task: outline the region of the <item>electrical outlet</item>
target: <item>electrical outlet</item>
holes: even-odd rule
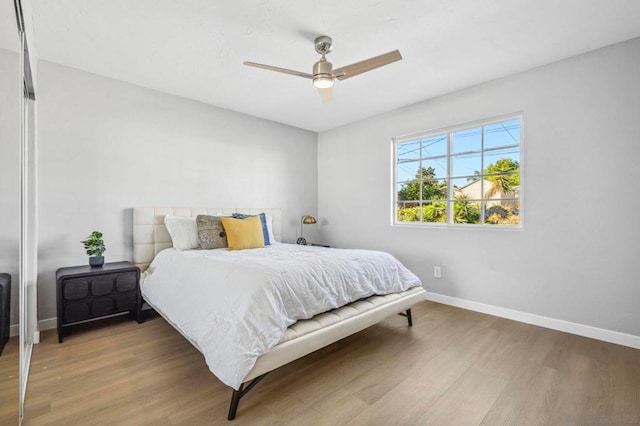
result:
[[[434,266],[433,271],[434,277],[436,278],[440,278],[442,277],[441,272],[441,267],[439,266]]]

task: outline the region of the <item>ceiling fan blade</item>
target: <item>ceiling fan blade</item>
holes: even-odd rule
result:
[[[334,70],[333,73],[339,81],[364,73],[400,60],[403,59],[399,51],[395,50],[375,57],[342,67]]]
[[[317,88],[317,90],[323,103],[327,103],[333,100],[333,87],[328,87],[330,88]]]
[[[283,73],[301,77],[311,79],[313,78],[313,75],[293,70],[268,65],[245,61],[244,64],[245,65],[264,69]]]

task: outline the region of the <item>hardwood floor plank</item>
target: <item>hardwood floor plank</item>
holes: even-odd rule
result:
[[[6,344],[0,357],[0,425],[12,425],[18,423],[19,364],[19,337],[12,337]]]
[[[361,373],[343,386],[344,390],[370,405],[373,404],[388,393],[392,389],[411,375],[411,371],[405,364],[396,362],[396,357],[384,359],[378,366]],[[402,354],[404,358],[407,354]]]
[[[521,369],[509,382],[482,421],[482,425],[505,425],[522,424],[526,425],[541,424],[549,424],[551,414],[557,401],[561,377],[558,371],[545,366],[528,362]]]
[[[418,424],[430,424],[437,425],[444,424],[467,425],[478,425],[489,411],[507,384],[507,380],[488,374],[487,372],[470,368],[448,389],[438,399],[417,421]]]
[[[571,353],[565,357],[564,367],[560,370],[561,376],[561,382],[556,404],[549,423],[556,424],[563,424],[580,425],[606,422],[613,418],[613,394],[611,386],[611,365],[600,362],[588,356]]]
[[[640,356],[633,360],[627,360],[615,362],[612,367],[613,404],[612,417],[617,423],[624,424],[640,424]]]
[[[403,317],[396,316],[273,371],[242,399],[234,425],[293,425],[500,424],[640,424],[640,351],[426,301],[413,308],[414,327],[408,327]],[[58,344],[55,330],[42,332],[40,344],[34,347],[27,397],[25,425],[208,425],[229,424],[226,418],[232,391],[211,374],[201,354],[162,318],[147,311],[143,325],[124,317],[102,321],[98,326],[88,325],[70,330],[63,344]],[[6,404],[1,402],[0,416]]]
[[[367,409],[362,411],[345,424],[347,425],[402,425],[415,424],[418,419],[441,395],[440,391],[432,387],[429,383],[409,377],[388,392],[385,396],[374,403]]]
[[[510,379],[529,363],[528,359],[535,342],[534,339],[515,336],[508,332],[502,332],[492,345],[488,347],[477,357],[476,361],[472,364],[472,368],[484,371],[494,376],[508,380]]]

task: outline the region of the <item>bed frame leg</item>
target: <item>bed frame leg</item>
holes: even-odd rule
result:
[[[257,377],[250,381],[245,388],[245,383],[241,384],[240,388],[237,390],[233,390],[229,411],[228,416],[228,420],[232,420],[235,418],[238,406],[241,398],[247,393],[260,381],[269,373],[266,373]]]
[[[406,313],[399,313],[399,315],[406,317],[408,321],[408,326],[410,326],[410,328],[413,324],[412,319],[411,309],[408,309],[404,312]]]
[[[239,402],[242,395],[243,385],[241,385],[239,390],[233,390],[230,406],[228,416],[228,420],[232,420],[235,418]]]

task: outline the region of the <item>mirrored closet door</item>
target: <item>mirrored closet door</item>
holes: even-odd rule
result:
[[[37,274],[36,207],[36,171],[35,94],[28,48],[28,41],[22,16],[22,4],[20,0],[0,0],[0,350],[0,425],[18,425],[23,417],[23,407],[29,363],[34,341],[37,335],[36,278]]]
[[[36,112],[35,95],[26,34],[22,30],[20,34],[21,42],[22,89],[21,105],[20,170],[20,229],[19,282],[20,366],[19,417],[23,418],[29,367],[33,346],[36,342],[37,327],[37,202],[36,127]]]
[[[19,420],[19,397],[20,379],[19,368],[20,362],[19,319],[20,319],[18,282],[20,265],[19,257],[20,249],[20,147],[22,82],[20,62],[20,38],[18,30],[14,4],[13,0],[0,0],[0,300],[0,345],[2,349],[0,356],[0,425],[17,425]]]
[[[20,111],[20,226],[18,287],[19,295],[19,335],[20,347],[18,413],[20,422],[24,417],[24,402],[26,395],[29,368],[33,346],[36,342],[37,324],[37,208],[36,121],[36,101],[32,63],[29,51],[29,29],[26,25],[26,17],[32,15],[23,7],[29,4],[18,0],[14,0],[20,43],[20,57],[19,61],[21,82]]]

